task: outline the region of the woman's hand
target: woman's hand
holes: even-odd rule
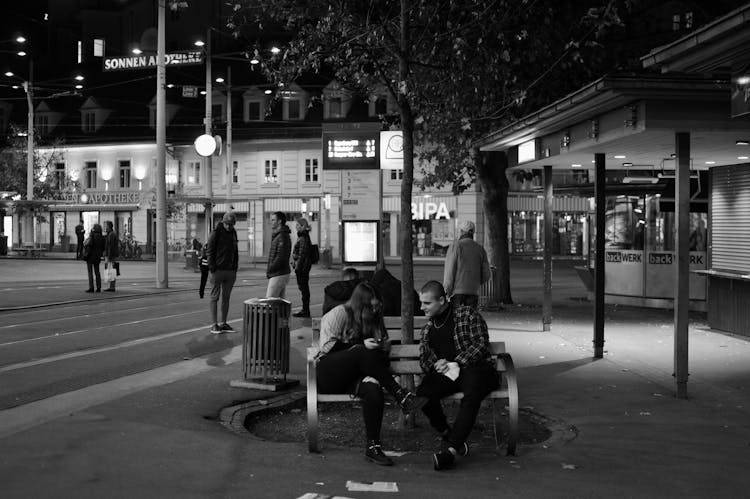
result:
[[[367,338],[364,340],[364,344],[366,348],[371,350],[373,349],[377,349],[381,348],[381,342],[379,342],[373,338]]]

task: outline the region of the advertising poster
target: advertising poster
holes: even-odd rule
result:
[[[378,227],[379,225],[377,221],[343,221],[344,263],[356,265],[370,264],[374,265],[377,261],[378,247]]]

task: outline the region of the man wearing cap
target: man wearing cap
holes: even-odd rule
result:
[[[212,286],[210,296],[210,309],[213,325],[210,332],[216,334],[235,331],[228,325],[226,321],[229,309],[229,302],[233,286],[235,282],[238,268],[238,239],[234,227],[236,223],[236,215],[232,212],[225,212],[221,222],[211,234],[206,245],[206,254],[208,262],[210,282]],[[221,295],[221,323],[217,319],[217,303]]]
[[[466,305],[476,309],[478,305],[479,292],[480,286],[490,279],[490,269],[487,254],[484,248],[473,239],[475,226],[473,222],[466,220],[459,225],[460,237],[449,248],[446,254],[443,285],[447,295],[453,305]]]
[[[296,317],[310,317],[310,299],[309,278],[312,262],[312,243],[309,234],[311,228],[308,222],[305,218],[299,218],[296,223],[296,228],[298,237],[292,253],[293,261],[298,287],[300,291],[302,302],[302,308],[299,312],[292,314]]]

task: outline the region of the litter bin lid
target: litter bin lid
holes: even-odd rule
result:
[[[280,298],[252,298],[244,301],[245,304],[257,305],[261,305],[265,304],[269,305],[278,304],[286,304],[290,305],[291,303],[290,301]]]

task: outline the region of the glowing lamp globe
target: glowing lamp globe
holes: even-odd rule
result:
[[[195,140],[194,144],[196,151],[200,156],[207,157],[211,156],[216,150],[217,146],[216,139],[215,141],[214,137],[208,134],[205,134],[200,136]]]

